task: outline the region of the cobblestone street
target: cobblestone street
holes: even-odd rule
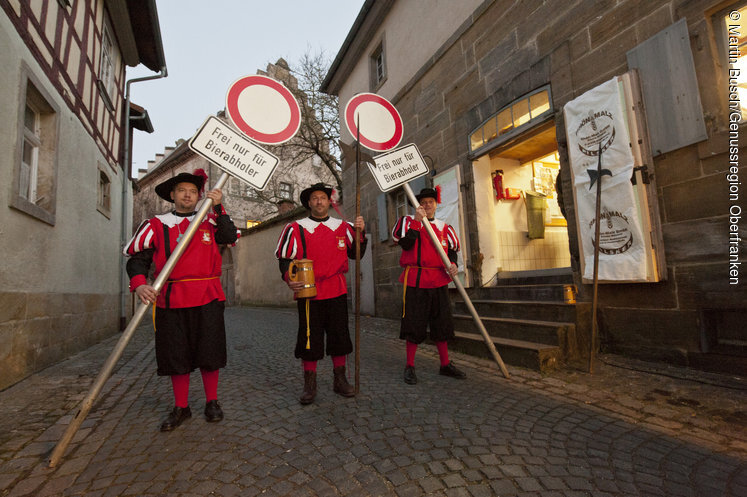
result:
[[[47,468],[46,460],[117,340],[116,336],[0,392],[0,496],[206,496],[299,495],[349,496],[420,495],[469,496],[747,496],[747,437],[744,380],[701,374],[689,378],[667,372],[642,371],[635,362],[602,356],[594,376],[568,369],[547,376],[510,366],[511,379],[505,380],[494,363],[456,353],[451,357],[469,376],[465,382],[439,376],[436,348],[422,345],[416,357],[417,386],[403,383],[404,350],[395,321],[363,317],[361,324],[361,393],[350,400],[332,393],[332,361],[319,362],[319,392],[314,403],[305,407],[297,403],[303,382],[300,363],[292,355],[296,322],[295,310],[237,307],[226,310],[230,364],[221,373],[219,396],[226,417],[221,423],[206,423],[202,415],[204,397],[199,373],[193,373],[189,399],[194,417],[171,433],[161,433],[158,426],[174,404],[169,380],[156,375],[151,326],[141,325],[98,401],[56,469]],[[348,358],[348,378],[353,381],[353,355]]]

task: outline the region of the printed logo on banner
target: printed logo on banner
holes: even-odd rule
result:
[[[600,226],[600,242],[599,251],[604,254],[611,255],[621,254],[627,252],[633,245],[634,240],[629,221],[627,216],[619,212],[613,211],[604,211],[600,213],[600,222],[607,222],[605,227]],[[589,223],[589,233],[595,233],[595,220],[592,219]],[[593,235],[591,238],[592,246],[595,246]]]
[[[578,140],[578,147],[581,152],[588,156],[598,156],[601,143],[601,151],[604,152],[611,146],[615,138],[614,116],[606,109],[598,111],[589,111],[588,116],[582,120],[576,131],[576,136]]]

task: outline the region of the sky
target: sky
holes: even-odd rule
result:
[[[210,0],[156,0],[168,77],[131,84],[131,101],[147,110],[154,128],[152,135],[134,129],[132,157],[134,175],[167,146],[173,146],[178,138],[189,139],[206,118],[224,108],[226,94],[231,84],[242,76],[251,75],[282,57],[292,66],[307,52],[316,53],[322,51],[330,61],[335,57],[365,0]],[[143,66],[127,69],[127,80],[156,74]]]

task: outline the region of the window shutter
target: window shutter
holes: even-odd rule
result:
[[[389,239],[389,231],[386,199],[388,194],[384,193],[381,193],[377,196],[378,240],[381,241],[385,241]]]
[[[628,67],[638,69],[641,81],[651,143],[652,155],[656,156],[707,139],[707,137],[686,20],[683,18],[639,45],[627,53]]]

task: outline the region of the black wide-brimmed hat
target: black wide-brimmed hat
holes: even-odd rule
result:
[[[300,193],[300,200],[303,206],[307,209],[309,209],[309,200],[312,193],[316,191],[321,191],[325,192],[327,196],[331,199],[333,188],[323,183],[317,183],[305,189]]]
[[[440,186],[437,186],[436,189],[430,188],[423,188],[418,195],[415,196],[419,203],[423,198],[427,198],[429,197],[434,199],[437,203],[441,203]]]
[[[174,189],[177,184],[185,182],[194,184],[201,195],[207,176],[203,169],[196,169],[193,174],[183,172],[161,183],[155,187],[155,191],[160,197],[169,202],[174,202],[170,194]]]

